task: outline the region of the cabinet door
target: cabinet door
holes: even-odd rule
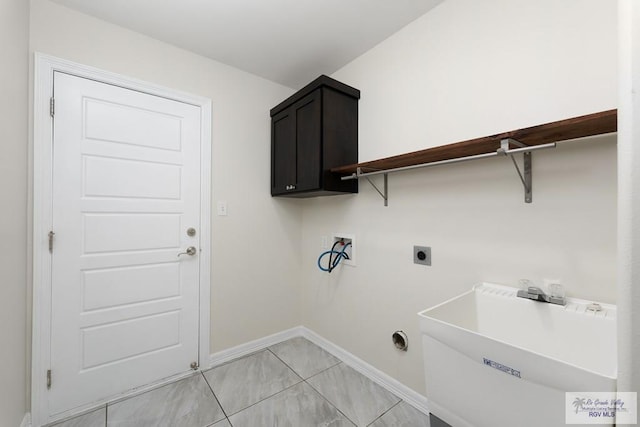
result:
[[[317,90],[292,105],[276,115],[272,117],[272,195],[302,192],[321,188],[321,181],[322,162],[321,155],[321,92]]]
[[[297,155],[296,144],[295,113],[294,109],[288,108],[272,118],[272,176],[271,191],[272,195],[284,194],[291,191],[291,186],[296,184],[296,159]]]
[[[322,158],[322,154],[321,90],[317,90],[293,105],[296,116],[296,145],[297,149],[296,170],[297,178],[296,187],[296,191],[305,191],[319,189],[321,186]]]

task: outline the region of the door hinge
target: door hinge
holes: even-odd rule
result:
[[[197,362],[193,362],[190,364],[190,368],[193,370],[197,370],[199,367],[198,363]]]
[[[52,373],[50,369],[48,371],[47,369],[46,380],[47,389],[49,389],[51,388],[52,378]]]
[[[55,113],[55,100],[52,96],[50,99],[50,116],[53,117],[54,117]]]
[[[53,241],[55,233],[52,231],[51,230],[48,234],[48,248],[50,253],[54,252],[53,251]]]

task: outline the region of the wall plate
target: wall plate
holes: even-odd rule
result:
[[[342,265],[356,266],[356,242],[355,235],[350,233],[333,233],[330,242],[331,247],[336,241],[343,239],[346,243],[350,243],[350,246],[344,251],[349,255],[349,259],[344,259],[339,263]],[[339,245],[335,250],[340,250],[341,248]]]

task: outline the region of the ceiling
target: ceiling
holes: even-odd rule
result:
[[[53,0],[57,3],[188,50],[295,89],[298,89],[321,74],[331,74],[442,2],[444,0],[108,0]]]

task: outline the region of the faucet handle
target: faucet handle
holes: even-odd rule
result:
[[[548,302],[561,305],[566,305],[565,292],[564,287],[559,283],[550,283],[548,286],[548,290],[549,294],[548,298]]]
[[[557,298],[564,298],[565,296],[565,291],[563,286],[559,283],[550,283],[548,286],[548,292],[550,297]]]

